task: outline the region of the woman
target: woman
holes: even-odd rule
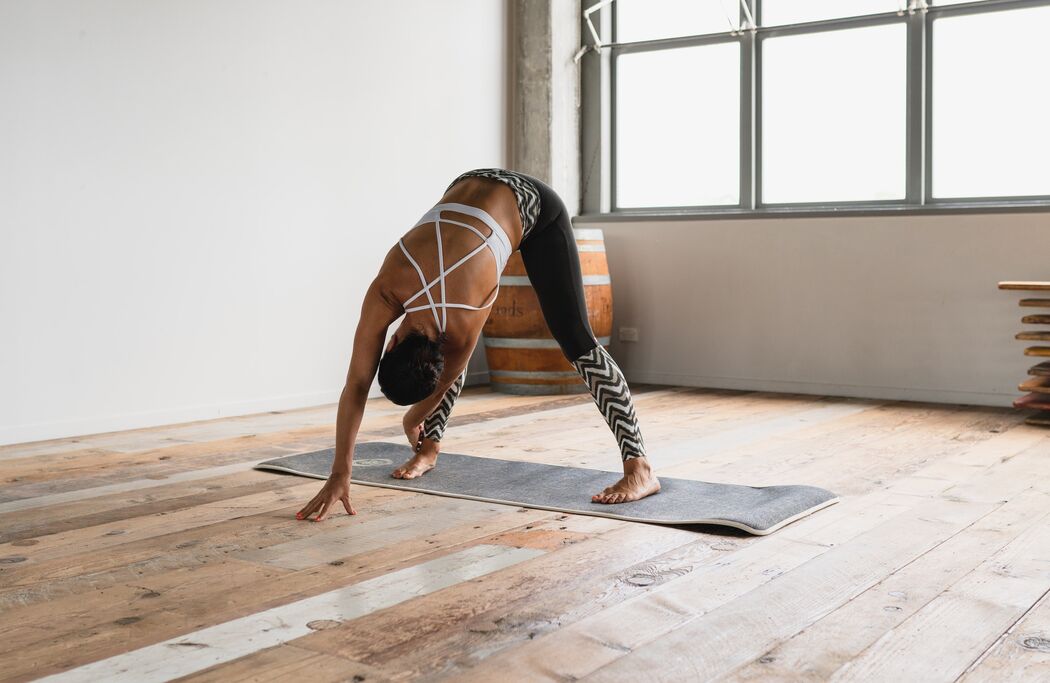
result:
[[[347,379],[339,402],[334,460],[331,475],[319,493],[296,516],[300,519],[324,520],[338,502],[350,514],[357,514],[348,496],[353,452],[369,389],[378,369],[379,387],[388,398],[399,405],[412,405],[402,420],[405,431],[415,455],[391,474],[397,478],[412,479],[434,468],[448,417],[464,383],[465,369],[498,291],[498,280],[511,253],[518,248],[548,326],[564,352],[585,381],[619,443],[625,476],[593,497],[591,502],[612,504],[636,500],[660,491],[648,462],[628,387],[617,365],[594,337],[588,322],[579,257],[566,206],[549,186],[527,175],[499,169],[480,169],[458,176],[438,203],[389,251],[363,302]],[[404,318],[383,352],[387,327],[404,314]]]

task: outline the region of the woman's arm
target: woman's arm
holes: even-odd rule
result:
[[[357,514],[349,500],[349,482],[351,474],[354,446],[363,416],[369,390],[376,373],[381,356],[387,328],[401,313],[385,301],[377,282],[373,282],[366,294],[354,340],[351,362],[337,409],[335,452],[331,473],[327,482],[318,494],[298,512],[297,519],[305,519],[317,511],[314,521],[321,521],[326,518],[332,505],[341,501],[348,514]]]

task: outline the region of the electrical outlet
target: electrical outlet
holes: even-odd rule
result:
[[[621,327],[619,330],[619,341],[624,342],[639,342],[639,332],[638,328],[630,327]]]

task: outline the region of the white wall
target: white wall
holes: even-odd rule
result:
[[[613,282],[615,326],[640,327],[639,343],[614,343],[613,352],[631,381],[714,387],[1009,406],[1027,367],[1038,361],[1021,354],[1027,343],[1013,340],[1022,314],[1037,311],[1017,307],[1018,293],[998,291],[997,282],[1004,279],[1050,279],[1050,213],[710,220],[675,222],[604,223]]]
[[[396,2],[333,0],[0,0],[0,444],[335,401],[345,374],[360,301],[386,250],[436,200],[454,175],[469,168],[503,164],[505,157],[505,7],[496,0],[402,0]]]

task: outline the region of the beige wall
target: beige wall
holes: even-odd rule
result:
[[[1015,294],[997,290],[1000,279],[1050,279],[1050,213],[872,217],[784,218],[596,223],[605,229],[615,296],[615,326],[640,327],[639,343],[614,342],[613,351],[631,381],[713,387],[1007,406],[1033,360],[1021,354],[1026,343],[1013,340],[1022,313]]]

